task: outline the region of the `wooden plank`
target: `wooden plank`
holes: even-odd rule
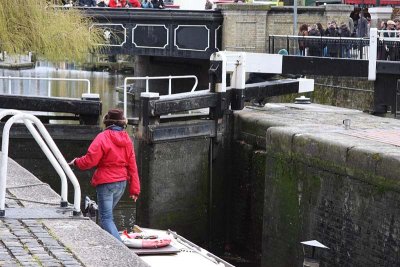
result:
[[[262,99],[267,97],[283,95],[287,94],[298,93],[299,87],[299,80],[277,80],[275,81],[269,81],[258,83],[250,84],[246,84],[245,96],[245,100],[248,101],[254,99]]]
[[[304,56],[283,56],[282,74],[286,74],[317,75],[340,76],[361,77],[368,77],[368,60],[364,60],[333,58],[318,57]]]
[[[0,108],[5,109],[12,109],[23,110],[36,111],[57,112],[70,113],[82,115],[92,115],[99,116],[101,113],[101,101],[83,100],[70,98],[50,97],[29,96],[17,95],[4,95],[0,94]]]
[[[215,137],[215,121],[209,120],[193,120],[185,122],[166,123],[158,125],[154,125],[148,126],[148,142],[158,142],[184,139],[193,138]]]
[[[180,97],[175,98],[171,97],[163,99],[157,100],[151,100],[152,104],[151,107],[154,107],[154,110],[149,110],[149,113],[155,115],[159,115],[171,113],[191,110],[212,107],[216,107],[217,98],[217,94],[208,92],[206,93],[198,94],[186,95],[186,97]]]

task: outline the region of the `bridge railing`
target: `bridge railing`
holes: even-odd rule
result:
[[[269,35],[269,53],[276,54],[310,56],[361,59],[365,60],[369,60],[369,52],[370,38],[338,37],[314,36],[277,35]],[[394,31],[380,30],[378,31],[377,46],[377,59],[379,60],[400,61],[400,31]]]
[[[311,36],[281,35],[269,35],[269,53],[276,54],[310,56],[343,58],[362,59],[368,59],[368,53],[369,39],[365,38],[339,37]]]

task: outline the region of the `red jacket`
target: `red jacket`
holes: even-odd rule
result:
[[[129,2],[131,5],[131,6],[135,8],[136,7],[137,8],[141,8],[141,2],[140,4],[139,0],[129,0]]]
[[[126,4],[126,0],[119,0],[121,1],[115,0],[110,0],[109,3],[109,7],[125,7],[127,3]]]
[[[97,135],[89,147],[86,155],[76,159],[74,163],[80,170],[85,170],[97,167],[91,181],[92,185],[95,186],[102,184],[127,180],[130,184],[129,189],[130,195],[139,195],[140,191],[140,185],[136,162],[135,155],[132,142],[126,131],[117,131],[108,129]]]

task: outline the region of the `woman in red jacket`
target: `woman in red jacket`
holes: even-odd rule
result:
[[[109,7],[115,8],[118,7],[127,7],[127,1],[125,0],[110,0],[109,3]]]
[[[97,167],[91,181],[92,185],[96,187],[98,207],[99,207],[99,215],[102,228],[121,241],[120,236],[113,220],[113,210],[121,198],[125,190],[127,180],[129,183],[129,191],[130,197],[136,202],[140,192],[140,186],[134,150],[132,142],[128,134],[124,129],[127,123],[122,111],[118,109],[110,109],[103,119],[106,128],[102,133],[98,134],[89,147],[86,155],[74,159],[69,163],[84,171],[85,170]]]
[[[128,0],[129,4],[130,7],[137,8],[141,8],[142,6],[140,2],[138,1],[140,0]]]

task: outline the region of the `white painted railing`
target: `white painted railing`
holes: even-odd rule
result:
[[[149,90],[149,80],[162,80],[169,79],[168,95],[172,95],[172,79],[194,79],[195,81],[194,85],[191,90],[192,93],[197,88],[198,82],[198,78],[194,75],[173,76],[169,75],[171,76],[156,76],[148,77],[150,76],[142,77],[126,77],[124,80],[124,93],[123,91],[124,97],[124,115],[126,118],[127,114],[127,83],[128,81],[137,80],[146,80],[146,91],[148,94]]]
[[[48,132],[40,120],[33,115],[14,110],[7,110],[0,113],[0,119],[8,115],[13,115],[6,123],[3,130],[2,139],[2,144],[0,172],[0,217],[5,215],[5,203],[6,185],[8,162],[9,136],[11,126],[16,122],[22,120],[29,130],[38,144],[60,176],[61,180],[61,206],[64,207],[68,205],[67,196],[67,182],[64,171],[74,187],[74,214],[80,214],[80,210],[81,192],[78,180]],[[36,125],[38,132],[33,125]]]
[[[89,79],[73,78],[57,78],[27,77],[20,77],[4,76],[0,76],[0,79],[4,80],[8,80],[8,93],[12,95],[12,80],[41,80],[48,81],[48,95],[50,98],[51,94],[51,85],[52,81],[67,81],[86,82],[87,84],[87,93],[90,94],[91,92],[91,83]]]

